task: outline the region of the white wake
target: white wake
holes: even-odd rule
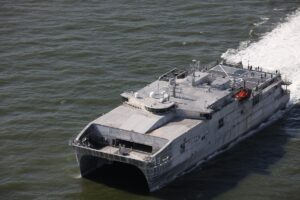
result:
[[[252,43],[248,45],[248,42],[242,42],[238,49],[230,49],[221,56],[229,62],[236,63],[241,62],[247,66],[249,61],[249,65],[255,66],[259,66],[264,69],[271,70],[279,70],[283,75],[283,79],[286,77],[294,83],[288,88],[291,90],[291,99],[292,103],[298,102],[300,97],[300,9],[291,15],[289,15],[284,23],[280,24],[272,31],[266,34],[257,42]]]

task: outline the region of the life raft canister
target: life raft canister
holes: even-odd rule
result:
[[[237,100],[241,101],[246,99],[250,97],[251,91],[251,90],[243,88],[241,89],[239,89],[241,90],[237,92],[234,96]]]

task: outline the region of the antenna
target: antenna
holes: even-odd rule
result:
[[[200,71],[200,60],[199,60],[196,62],[196,66],[199,71]]]
[[[192,68],[192,72],[194,78],[194,74],[196,69],[195,70],[197,61],[198,60],[194,59],[192,60],[193,64],[191,66]]]
[[[200,64],[200,60],[193,59],[192,61],[193,63],[194,72],[196,69],[200,71],[200,67],[201,69]]]
[[[248,60],[248,70],[250,68],[249,61],[249,57]]]
[[[236,79],[237,78],[233,77],[233,89],[237,88],[236,87]]]

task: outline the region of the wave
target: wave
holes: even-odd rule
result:
[[[300,92],[300,78],[298,78],[300,71],[300,8],[292,14],[288,16],[284,22],[278,25],[270,32],[265,34],[259,41],[251,43],[250,41],[241,42],[240,46],[236,49],[228,49],[221,57],[227,61],[232,63],[236,63],[241,62],[245,65],[259,66],[265,69],[274,71],[279,70],[283,76],[284,80],[286,78],[292,81],[294,83],[288,87],[291,91],[291,102],[294,103],[299,102]]]

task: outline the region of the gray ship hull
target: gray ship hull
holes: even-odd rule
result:
[[[147,94],[150,90],[150,97],[140,97],[138,93],[121,95],[127,99],[126,103],[118,107],[107,114],[98,118],[89,124],[71,143],[75,151],[80,170],[83,177],[102,166],[117,163],[123,163],[134,166],[136,170],[142,173],[148,185],[149,191],[154,191],[166,185],[178,177],[192,170],[232,147],[276,120],[285,112],[290,96],[289,91],[281,86],[285,84],[281,79],[281,75],[277,73],[268,73],[260,71],[247,70],[239,68],[227,67],[228,73],[224,70],[225,66],[218,65],[209,72],[200,72],[197,80],[195,76],[190,83],[188,78],[178,81],[185,89],[186,93],[179,92],[171,98],[165,93],[161,94],[162,98],[168,98],[166,104],[163,99],[156,101],[155,96],[151,91],[158,84],[155,82],[139,92]],[[236,77],[243,77],[244,88],[252,88],[235,91]],[[176,72],[172,71],[159,78],[166,79]],[[187,98],[186,95],[192,95],[193,99]],[[222,75],[223,71],[228,77]],[[183,73],[175,73],[181,76]],[[234,86],[229,86],[230,82]]]
[[[289,99],[288,94],[281,99],[279,106],[274,108],[275,109],[268,112],[272,113],[267,117],[261,118],[261,122],[266,122],[262,126],[260,122],[255,125],[249,130],[240,134],[235,138],[225,143],[219,148],[214,150],[209,154],[202,157],[197,157],[198,153],[196,152],[190,157],[183,162],[175,166],[168,165],[168,167],[164,166],[160,168],[161,174],[153,175],[153,170],[152,166],[148,167],[144,162],[138,162],[135,160],[130,159],[124,156],[113,155],[104,153],[93,149],[74,144],[72,144],[76,151],[76,155],[80,170],[83,177],[100,168],[104,165],[109,165],[115,162],[119,162],[129,164],[134,166],[143,173],[147,182],[148,188],[150,192],[152,192],[161,188],[178,177],[189,172],[207,162],[216,156],[226,151],[248,137],[256,133],[267,126],[279,119],[287,109],[286,106]]]

